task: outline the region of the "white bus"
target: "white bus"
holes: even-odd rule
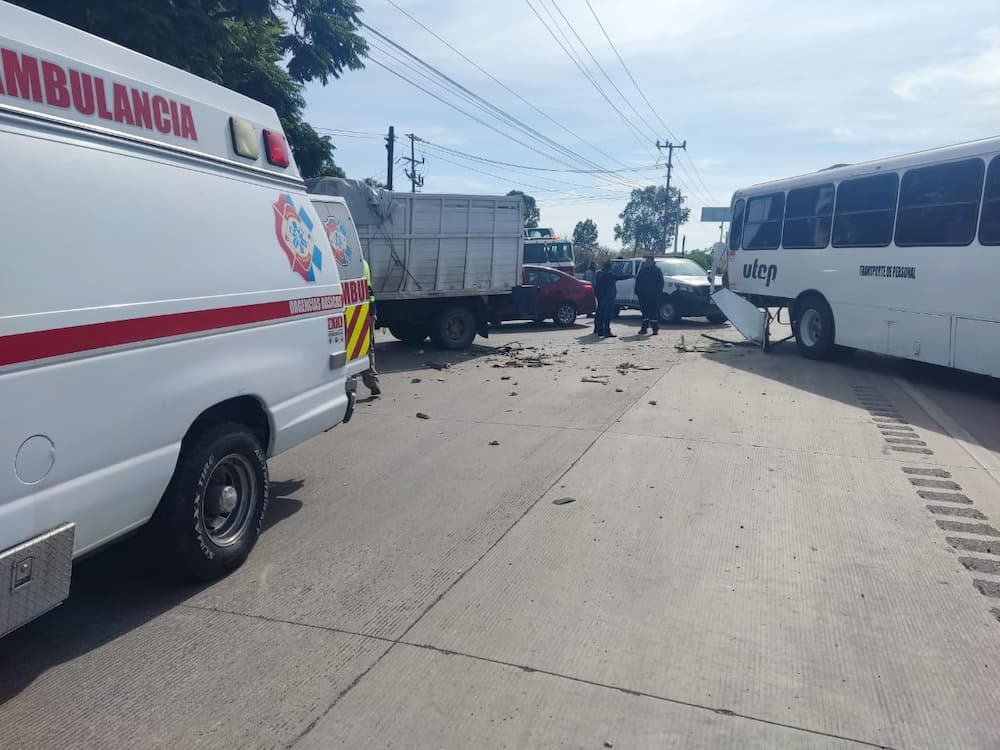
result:
[[[877,161],[833,168],[803,176],[757,185],[733,194],[732,221],[726,256],[727,287],[762,308],[787,308],[798,348],[805,357],[827,359],[846,346],[1000,377],[1000,137]]]

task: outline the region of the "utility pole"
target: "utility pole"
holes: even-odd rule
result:
[[[408,161],[410,164],[410,169],[405,171],[406,176],[411,182],[411,192],[416,193],[418,187],[423,187],[425,178],[417,173],[417,166],[425,163],[424,157],[419,160],[415,159],[415,141],[419,139],[412,133],[405,136],[410,139],[411,145],[411,157],[403,157],[403,161]]]
[[[666,183],[667,210],[669,214],[670,202],[670,187],[672,168],[672,155],[674,148],[686,150],[686,139],[679,146],[667,141],[662,143],[657,139],[656,146],[659,151],[666,149],[668,152]],[[664,230],[665,252],[667,248],[670,224],[669,218],[665,216],[664,225]],[[680,228],[675,226],[675,254],[677,251],[677,232]]]
[[[394,147],[395,141],[394,126],[389,126],[388,133],[386,138],[387,160],[387,189],[392,192],[393,189],[394,155]]]

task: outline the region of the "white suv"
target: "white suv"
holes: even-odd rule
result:
[[[683,256],[665,256],[655,258],[655,263],[663,273],[665,282],[659,310],[659,318],[662,323],[673,323],[685,317],[705,317],[712,323],[726,322],[726,317],[711,299],[711,293],[721,287],[721,280],[717,277],[713,284],[708,277],[708,273],[690,258]],[[613,260],[613,271],[616,275],[629,277],[617,282],[615,315],[623,309],[639,309],[639,301],[635,294],[635,276],[645,259],[639,257]]]

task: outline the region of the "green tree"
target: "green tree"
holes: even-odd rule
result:
[[[637,254],[663,254],[668,251],[677,228],[688,220],[690,209],[683,208],[684,200],[676,188],[670,188],[669,201],[665,186],[648,186],[644,188],[633,190],[626,208],[618,217],[623,221],[614,228],[614,238],[629,247]]]
[[[521,196],[524,203],[525,217],[525,228],[537,228],[540,220],[540,211],[534,198],[520,190],[512,190],[506,195],[511,196]]]
[[[711,247],[707,249],[695,249],[688,252],[687,254],[690,258],[707,271],[710,270],[714,260],[714,256]]]
[[[577,223],[573,232],[573,241],[576,246],[583,248],[593,248],[597,246],[598,238],[598,229],[596,224],[593,220],[588,218]]]
[[[318,79],[324,85],[347,70],[361,69],[368,45],[358,33],[361,9],[354,0],[89,0],[14,0],[15,3],[188,71],[267,104],[277,111],[303,176],[344,176],[333,160],[334,144],[304,121],[304,84]]]

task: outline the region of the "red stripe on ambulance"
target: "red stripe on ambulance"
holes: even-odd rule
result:
[[[0,366],[16,364],[124,345],[149,342],[165,338],[202,333],[210,333],[233,327],[258,323],[275,322],[321,312],[341,312],[339,294],[230,307],[167,314],[0,336]]]

